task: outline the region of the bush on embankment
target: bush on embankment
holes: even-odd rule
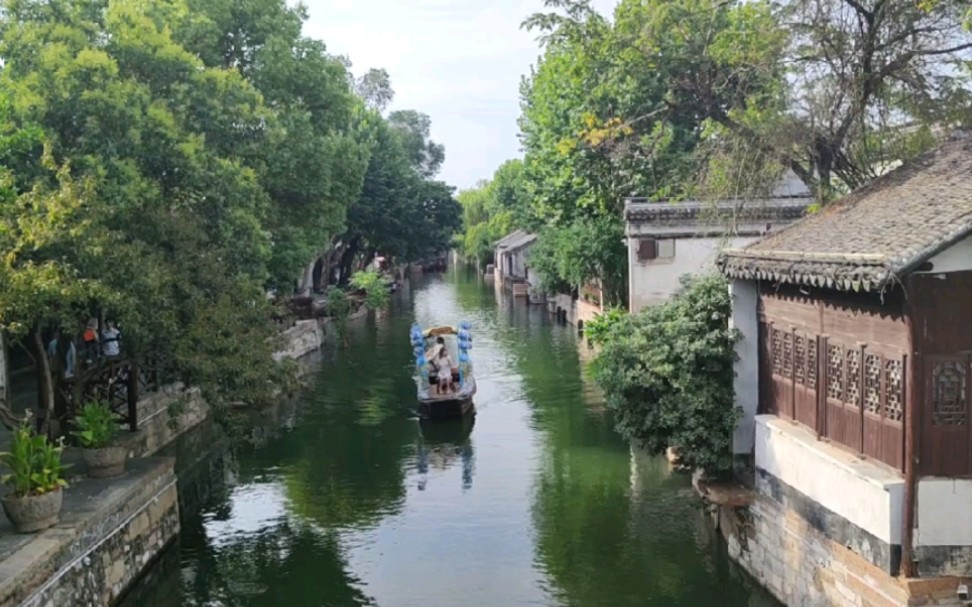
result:
[[[720,275],[707,275],[683,280],[683,287],[668,303],[648,308],[637,314],[611,318],[607,328],[598,334],[602,348],[594,363],[594,377],[604,392],[608,407],[615,414],[617,430],[628,439],[636,440],[651,454],[660,454],[672,446],[678,453],[677,468],[688,471],[700,470],[709,478],[725,477],[732,471],[732,435],[740,415],[734,400],[733,386],[736,332],[729,327],[731,301],[726,281]]]

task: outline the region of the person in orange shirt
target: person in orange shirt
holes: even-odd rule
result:
[[[83,346],[82,351],[86,361],[90,364],[94,359],[98,358],[100,348],[97,333],[95,329],[95,321],[90,321],[83,334]]]

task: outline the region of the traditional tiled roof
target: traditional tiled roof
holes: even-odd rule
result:
[[[511,242],[527,234],[525,231],[518,229],[505,236],[501,239],[492,244],[497,248],[503,248],[507,246],[509,242]]]
[[[520,233],[513,233],[514,238],[503,239],[506,241],[498,248],[502,248],[508,252],[512,252],[521,249],[537,240],[537,235],[520,231],[517,231]]]
[[[784,283],[819,286],[848,291],[878,291],[899,280],[935,255],[972,233],[972,141],[967,134],[958,134],[941,146],[906,163],[816,213],[740,250],[726,250],[719,256],[718,265],[727,276],[734,278],[768,280]]]
[[[747,221],[785,219],[795,219],[803,216],[812,199],[808,197],[800,197],[784,198],[775,198],[734,201],[723,201],[711,203],[691,201],[677,203],[661,202],[648,202],[643,199],[632,198],[626,201],[624,213],[625,221],[629,223],[677,224],[709,222],[723,224],[733,221],[743,220]]]

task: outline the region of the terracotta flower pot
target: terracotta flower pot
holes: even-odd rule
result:
[[[125,447],[111,446],[97,449],[82,449],[82,457],[87,467],[88,476],[92,478],[106,478],[119,476],[124,473],[128,452]]]
[[[24,497],[9,495],[2,498],[3,510],[15,528],[18,533],[34,533],[50,527],[58,523],[63,499],[63,491],[60,488],[40,495],[32,495]]]

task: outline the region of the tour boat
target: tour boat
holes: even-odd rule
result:
[[[432,327],[424,331],[416,324],[412,326],[410,336],[418,374],[416,378],[419,416],[426,419],[452,418],[468,415],[474,413],[472,399],[476,391],[476,386],[469,351],[472,347],[472,339],[469,322],[463,321],[458,328],[447,326]],[[453,364],[451,388],[446,392],[439,395],[437,388],[438,384],[437,372],[426,358],[426,353],[436,345],[439,337],[443,338],[445,345]]]

